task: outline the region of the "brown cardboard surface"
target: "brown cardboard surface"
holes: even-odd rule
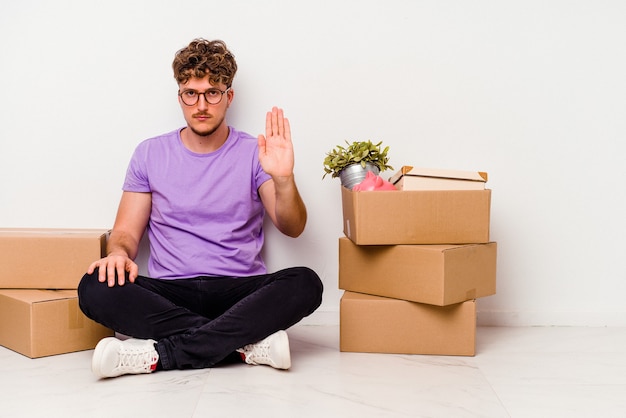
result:
[[[62,289],[76,289],[80,280],[91,263],[105,255],[105,249],[108,231],[97,229],[32,229],[0,228],[0,288]]]
[[[344,234],[358,245],[430,244],[464,244],[489,242],[491,190],[397,191],[353,191],[342,186],[343,229]]]
[[[411,166],[404,166],[388,180],[395,185],[398,190],[480,190],[484,189],[489,175],[485,172],[424,168],[415,168]]]
[[[350,292],[345,292],[341,299],[340,312],[340,350],[346,352],[447,355],[475,356],[476,324],[476,301],[469,301],[443,307]]]
[[[459,180],[443,178],[435,178],[415,176],[403,176],[393,185],[399,190],[409,191],[410,190],[484,190],[485,186],[484,182]]]
[[[497,243],[450,245],[391,245],[383,246],[371,245],[363,246],[357,245],[347,238],[343,237],[339,239],[339,289],[442,306],[448,305],[495,294],[496,290],[496,269]]]
[[[94,348],[98,341],[105,337],[114,335],[113,331],[100,325],[89,319],[81,312],[78,306],[77,294],[75,290],[4,289],[0,291],[0,345],[32,358],[59,354],[90,349]]]

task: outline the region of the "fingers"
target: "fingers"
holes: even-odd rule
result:
[[[271,111],[266,113],[266,137],[268,138],[276,136],[288,138],[290,135],[290,129],[288,119],[284,117],[284,113],[282,109],[277,107],[273,107]]]
[[[106,280],[107,284],[109,287],[113,287],[115,285],[116,281],[116,271],[117,269],[116,264],[114,259],[108,258],[111,260],[106,266]]]
[[[87,270],[87,274],[92,275],[95,270],[95,268],[99,266],[99,261],[95,261],[97,262],[94,262],[89,266]]]
[[[138,275],[138,266],[133,261],[130,266],[129,273],[129,281],[132,283],[134,283]]]
[[[266,140],[264,135],[258,135],[258,142],[259,154],[262,155],[266,153]]]
[[[272,112],[267,112],[266,115],[266,133],[265,137],[268,138],[272,137],[273,133],[273,129],[272,124],[273,123]]]
[[[88,274],[92,274],[95,270],[96,267],[99,268],[98,275],[98,281],[102,283],[107,283],[108,287],[113,287],[116,285],[123,286],[126,281],[126,274],[128,271],[128,280],[133,283],[138,275],[138,265],[128,258],[120,256],[109,256],[91,264],[88,269]]]
[[[287,118],[284,118],[284,126],[283,131],[284,129],[284,134],[283,134],[286,140],[290,141],[291,139],[291,133],[289,121]]]
[[[275,135],[282,136],[284,133],[284,119],[283,110],[275,107],[272,110],[272,125]]]
[[[117,265],[116,263],[116,269],[115,269],[117,277],[117,282],[119,286],[123,286],[125,282],[126,276],[126,266],[127,265],[118,263]],[[109,278],[109,287],[112,287],[111,283]]]

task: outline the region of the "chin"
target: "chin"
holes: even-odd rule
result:
[[[212,135],[217,129],[216,127],[214,128],[209,128],[201,130],[198,129],[194,127],[190,126],[191,131],[196,135],[204,137]]]

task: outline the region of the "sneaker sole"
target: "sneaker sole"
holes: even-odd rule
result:
[[[118,341],[116,337],[107,337],[103,339],[96,345],[92,359],[92,371],[97,377],[101,378],[110,377],[103,374],[101,367],[103,354],[106,350],[106,348],[110,343]]]
[[[279,355],[283,362],[279,364],[276,364],[275,368],[287,370],[291,367],[290,351],[289,344],[288,334],[284,331],[279,331],[275,337],[279,342],[278,348],[279,347],[283,348],[286,347],[286,354],[284,349],[280,351],[282,351]]]

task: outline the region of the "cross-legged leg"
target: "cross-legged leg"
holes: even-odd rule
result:
[[[167,369],[201,368],[213,366],[237,349],[260,340],[279,330],[286,329],[312,313],[321,304],[322,284],[318,276],[309,268],[295,267],[264,275],[240,278],[221,277],[217,278],[210,277],[176,280],[161,280],[139,277],[135,282],[110,288],[97,280],[97,272],[83,278],[79,287],[79,300],[81,308],[87,316],[120,333],[138,338],[155,340],[161,367]]]

